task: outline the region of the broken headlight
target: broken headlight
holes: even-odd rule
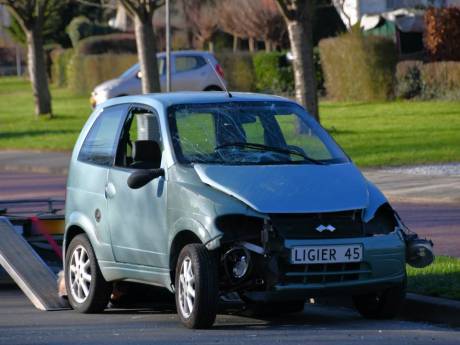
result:
[[[380,206],[376,212],[373,218],[368,222],[364,224],[365,231],[366,235],[370,236],[375,235],[384,235],[393,232],[398,225],[395,215],[394,211],[389,204],[385,204]]]

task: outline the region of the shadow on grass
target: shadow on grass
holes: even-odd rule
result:
[[[11,139],[29,137],[37,137],[45,135],[71,134],[77,134],[80,132],[77,130],[27,130],[29,131],[7,132],[0,132],[0,139]]]

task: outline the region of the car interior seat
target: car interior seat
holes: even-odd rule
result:
[[[161,162],[161,150],[160,146],[157,141],[151,140],[138,140],[133,143],[133,161],[130,165],[131,168],[144,169],[155,169],[160,168]]]

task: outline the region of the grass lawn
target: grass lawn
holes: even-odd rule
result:
[[[436,258],[434,263],[426,268],[422,269],[415,269],[408,266],[408,291],[420,294],[438,297],[442,297],[460,300],[460,259],[451,257],[440,256]]]
[[[342,103],[322,102],[320,110],[323,124],[359,166],[375,166],[460,161],[460,102],[410,102],[398,101],[382,103]],[[33,100],[30,86],[27,81],[13,77],[0,78],[0,149],[29,149],[70,150],[81,128],[91,111],[87,97],[74,97],[67,90],[52,88],[54,117],[53,119],[37,119],[33,114]]]

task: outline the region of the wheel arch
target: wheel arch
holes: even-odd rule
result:
[[[177,233],[171,242],[169,254],[170,252],[169,259],[170,271],[171,281],[174,285],[175,277],[175,269],[180,252],[186,245],[193,243],[198,243],[202,244],[203,243],[199,237],[193,231],[189,230],[182,230]]]

